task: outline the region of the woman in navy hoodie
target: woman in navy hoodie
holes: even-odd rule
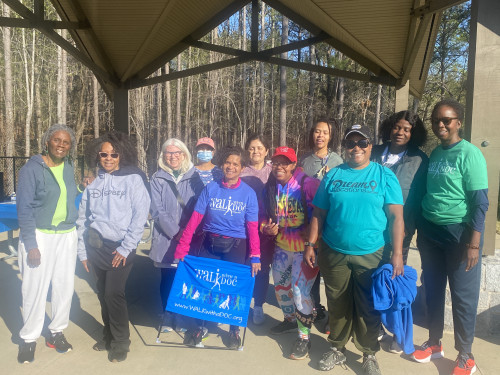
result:
[[[125,284],[131,270],[136,249],[142,235],[149,211],[150,201],[145,174],[137,167],[137,153],[134,145],[128,137],[121,133],[111,132],[97,139],[87,151],[99,167],[96,178],[84,191],[79,211],[78,225],[78,256],[87,272],[91,271],[94,276],[104,324],[103,340],[94,345],[93,350],[109,350],[108,359],[112,362],[119,362],[126,359],[130,343],[129,321],[125,293]]]

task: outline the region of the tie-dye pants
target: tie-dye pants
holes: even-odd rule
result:
[[[313,284],[319,271],[319,267],[311,268],[303,262],[303,252],[292,252],[276,247],[273,259],[272,272],[275,288],[276,298],[284,314],[285,319],[292,321],[297,320],[299,329],[299,336],[305,338],[309,336],[311,326],[314,320],[314,304],[311,298],[310,293]]]

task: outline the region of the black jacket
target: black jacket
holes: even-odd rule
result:
[[[405,237],[403,243],[403,247],[408,247],[415,232],[417,220],[421,213],[421,203],[426,191],[427,172],[429,160],[427,155],[417,147],[410,147],[407,152],[398,163],[394,164],[390,169],[394,172],[401,186],[403,195],[404,207]],[[382,164],[382,155],[385,149],[391,143],[386,143],[382,145],[377,145],[373,147],[371,157],[372,161]]]

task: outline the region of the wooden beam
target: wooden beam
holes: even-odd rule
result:
[[[412,10],[410,13],[412,17],[419,17],[424,15],[438,12],[459,4],[463,3],[467,0],[427,0],[425,4]]]
[[[5,17],[0,17],[0,26],[3,27],[31,28],[42,28],[42,27],[50,29],[87,29],[91,26],[87,23],[74,22],[56,21],[52,21],[36,19],[15,18]]]
[[[403,65],[403,70],[401,80],[401,84],[405,84],[408,80],[413,67],[416,60],[416,57],[421,47],[421,44],[427,31],[429,27],[430,22],[433,16],[432,14],[428,14],[421,19],[415,37],[410,45],[406,45],[410,47],[410,53],[406,56]],[[430,29],[428,33],[432,33],[432,29]]]

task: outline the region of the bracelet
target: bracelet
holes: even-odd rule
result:
[[[479,245],[471,245],[470,243],[466,243],[466,246],[471,249],[475,249],[478,250],[480,249]]]
[[[304,242],[305,247],[310,246],[314,248],[315,247],[315,243],[307,241]]]
[[[255,256],[251,256],[250,259],[250,263],[253,264],[257,263],[261,263],[260,258],[260,257]]]

